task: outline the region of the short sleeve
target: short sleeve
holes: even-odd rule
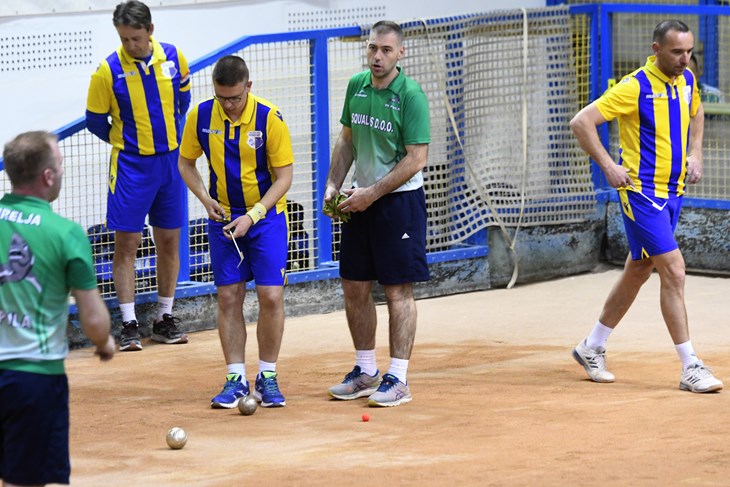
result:
[[[268,160],[272,167],[282,167],[294,163],[293,151],[290,134],[288,127],[284,121],[281,111],[277,108],[272,108],[268,113],[267,132],[267,139],[266,148]]]
[[[430,142],[430,112],[427,98],[424,92],[420,88],[408,96],[404,105],[403,141],[404,145],[426,144]]]
[[[64,240],[65,254],[67,256],[66,279],[68,287],[72,289],[85,290],[90,290],[97,287],[97,283],[95,269],[92,256],[91,247],[87,236],[81,227],[77,225],[73,225],[67,236]]]
[[[632,76],[625,78],[602,95],[594,104],[606,121],[610,121],[620,116],[625,116],[638,110],[638,104],[637,102],[640,90],[639,82]]]
[[[177,48],[177,53],[180,73],[181,73],[180,87],[180,91],[183,92],[189,91],[191,87],[190,76],[190,71],[188,63],[185,57],[181,51]]]
[[[111,71],[107,61],[102,61],[96,71],[92,75],[87,97],[87,110],[94,113],[101,114],[108,114],[111,110],[111,100],[112,96],[111,83]]]
[[[187,116],[183,132],[182,139],[180,146],[180,155],[187,159],[195,160],[203,154],[203,151],[198,138],[197,130],[199,107],[196,105]]]
[[[351,127],[351,114],[349,106],[349,102],[353,94],[355,83],[355,76],[349,81],[345,98],[341,117],[340,122],[343,126]]]

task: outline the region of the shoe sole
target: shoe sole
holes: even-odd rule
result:
[[[230,403],[211,402],[211,408],[214,409],[232,409],[236,407],[237,407],[238,403],[240,400],[240,398],[235,401],[236,402]]]
[[[578,353],[575,348],[572,353],[573,358],[583,367],[588,376],[591,381],[598,383],[613,383],[615,379],[607,380],[602,380],[591,376],[591,369],[589,365],[583,361],[582,357]]]
[[[120,345],[120,349],[118,349],[122,352],[127,351],[141,351],[143,348],[140,342],[132,342],[125,346]]]
[[[401,398],[395,401],[389,402],[380,402],[370,399],[368,401],[368,405],[371,407],[393,407],[398,406],[402,404],[408,403],[412,401],[412,397],[409,395]]]
[[[151,339],[156,342],[167,344],[184,344],[188,343],[188,336],[184,335],[178,338],[172,339],[167,338],[162,335],[152,334]]]
[[[362,389],[358,391],[348,395],[338,394],[335,393],[328,389],[328,393],[332,398],[340,400],[353,400],[362,397],[369,396],[377,390],[377,386],[366,389]]]
[[[715,392],[723,389],[723,384],[718,384],[707,389],[703,390],[696,389],[689,385],[680,382],[679,387],[680,390],[687,391],[695,393],[706,393]]]
[[[261,407],[267,408],[276,407],[284,407],[286,404],[285,400],[280,402],[264,402],[262,397],[259,393],[255,392],[252,394],[255,400],[260,403]]]

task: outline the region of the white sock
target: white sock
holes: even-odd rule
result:
[[[157,309],[157,320],[159,321],[163,319],[163,314],[172,314],[172,309],[173,305],[174,297],[166,297],[158,296]]]
[[[699,360],[694,350],[692,345],[691,340],[680,344],[675,345],[676,350],[682,363],[683,371],[689,366],[693,364]]]
[[[395,358],[391,357],[390,367],[389,368],[388,373],[398,378],[401,382],[406,383],[407,381],[406,379],[409,360]]]
[[[356,350],[356,363],[360,368],[362,372],[371,376],[375,376],[378,371],[376,363],[376,354],[374,349],[370,350]]]
[[[613,329],[608,327],[604,325],[598,320],[590,334],[586,339],[586,346],[592,350],[596,350],[600,347],[606,348],[605,347],[608,338],[613,331]]]
[[[246,374],[245,363],[232,363],[227,365],[228,373],[238,374],[242,377],[242,382],[246,383],[246,377],[245,379]]]
[[[134,320],[136,321],[135,306],[134,302],[130,303],[124,303],[119,305],[120,310],[122,314],[122,322],[126,322]]]
[[[276,371],[276,362],[271,363],[261,360],[259,360],[259,374],[260,374],[265,371],[277,372]]]

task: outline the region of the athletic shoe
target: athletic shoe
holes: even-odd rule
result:
[[[260,402],[262,407],[282,407],[286,405],[284,396],[281,393],[278,386],[277,377],[277,373],[272,371],[263,371],[258,374],[255,383],[255,389],[253,395],[256,400]]]
[[[230,373],[226,377],[226,381],[221,392],[211,400],[211,407],[215,409],[222,409],[220,408],[230,409],[236,407],[240,399],[249,394],[250,393],[248,382],[245,382],[243,378],[240,374]]]
[[[407,383],[401,382],[398,378],[393,375],[385,373],[382,378],[382,381],[376,392],[369,396],[368,404],[372,407],[391,407],[410,402],[412,399]]]
[[[701,360],[696,361],[685,369],[682,374],[679,386],[680,390],[690,391],[696,393],[704,393],[718,391],[723,388],[723,383],[714,377],[711,370],[703,364]]]
[[[153,322],[151,339],[158,342],[168,344],[184,344],[188,342],[188,336],[183,332],[179,330],[177,325],[179,324],[181,320],[169,314],[163,314],[162,320]]]
[[[360,366],[356,365],[351,372],[346,375],[343,382],[332,387],[328,391],[329,395],[335,399],[344,400],[350,400],[365,396],[369,396],[377,390],[380,380],[379,371],[376,371],[375,375],[371,376],[361,371]]]
[[[123,322],[120,334],[120,351],[138,351],[142,350],[141,340],[138,329],[138,324],[136,320],[130,320],[132,321]]]
[[[599,347],[595,350],[589,349],[584,340],[575,347],[572,353],[573,358],[581,365],[583,366],[590,379],[595,382],[604,383],[609,383],[614,382],[615,378],[613,374],[606,369],[605,348]]]

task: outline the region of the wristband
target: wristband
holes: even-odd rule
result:
[[[266,209],[259,201],[246,213],[252,220],[254,225],[260,220],[266,216]]]

